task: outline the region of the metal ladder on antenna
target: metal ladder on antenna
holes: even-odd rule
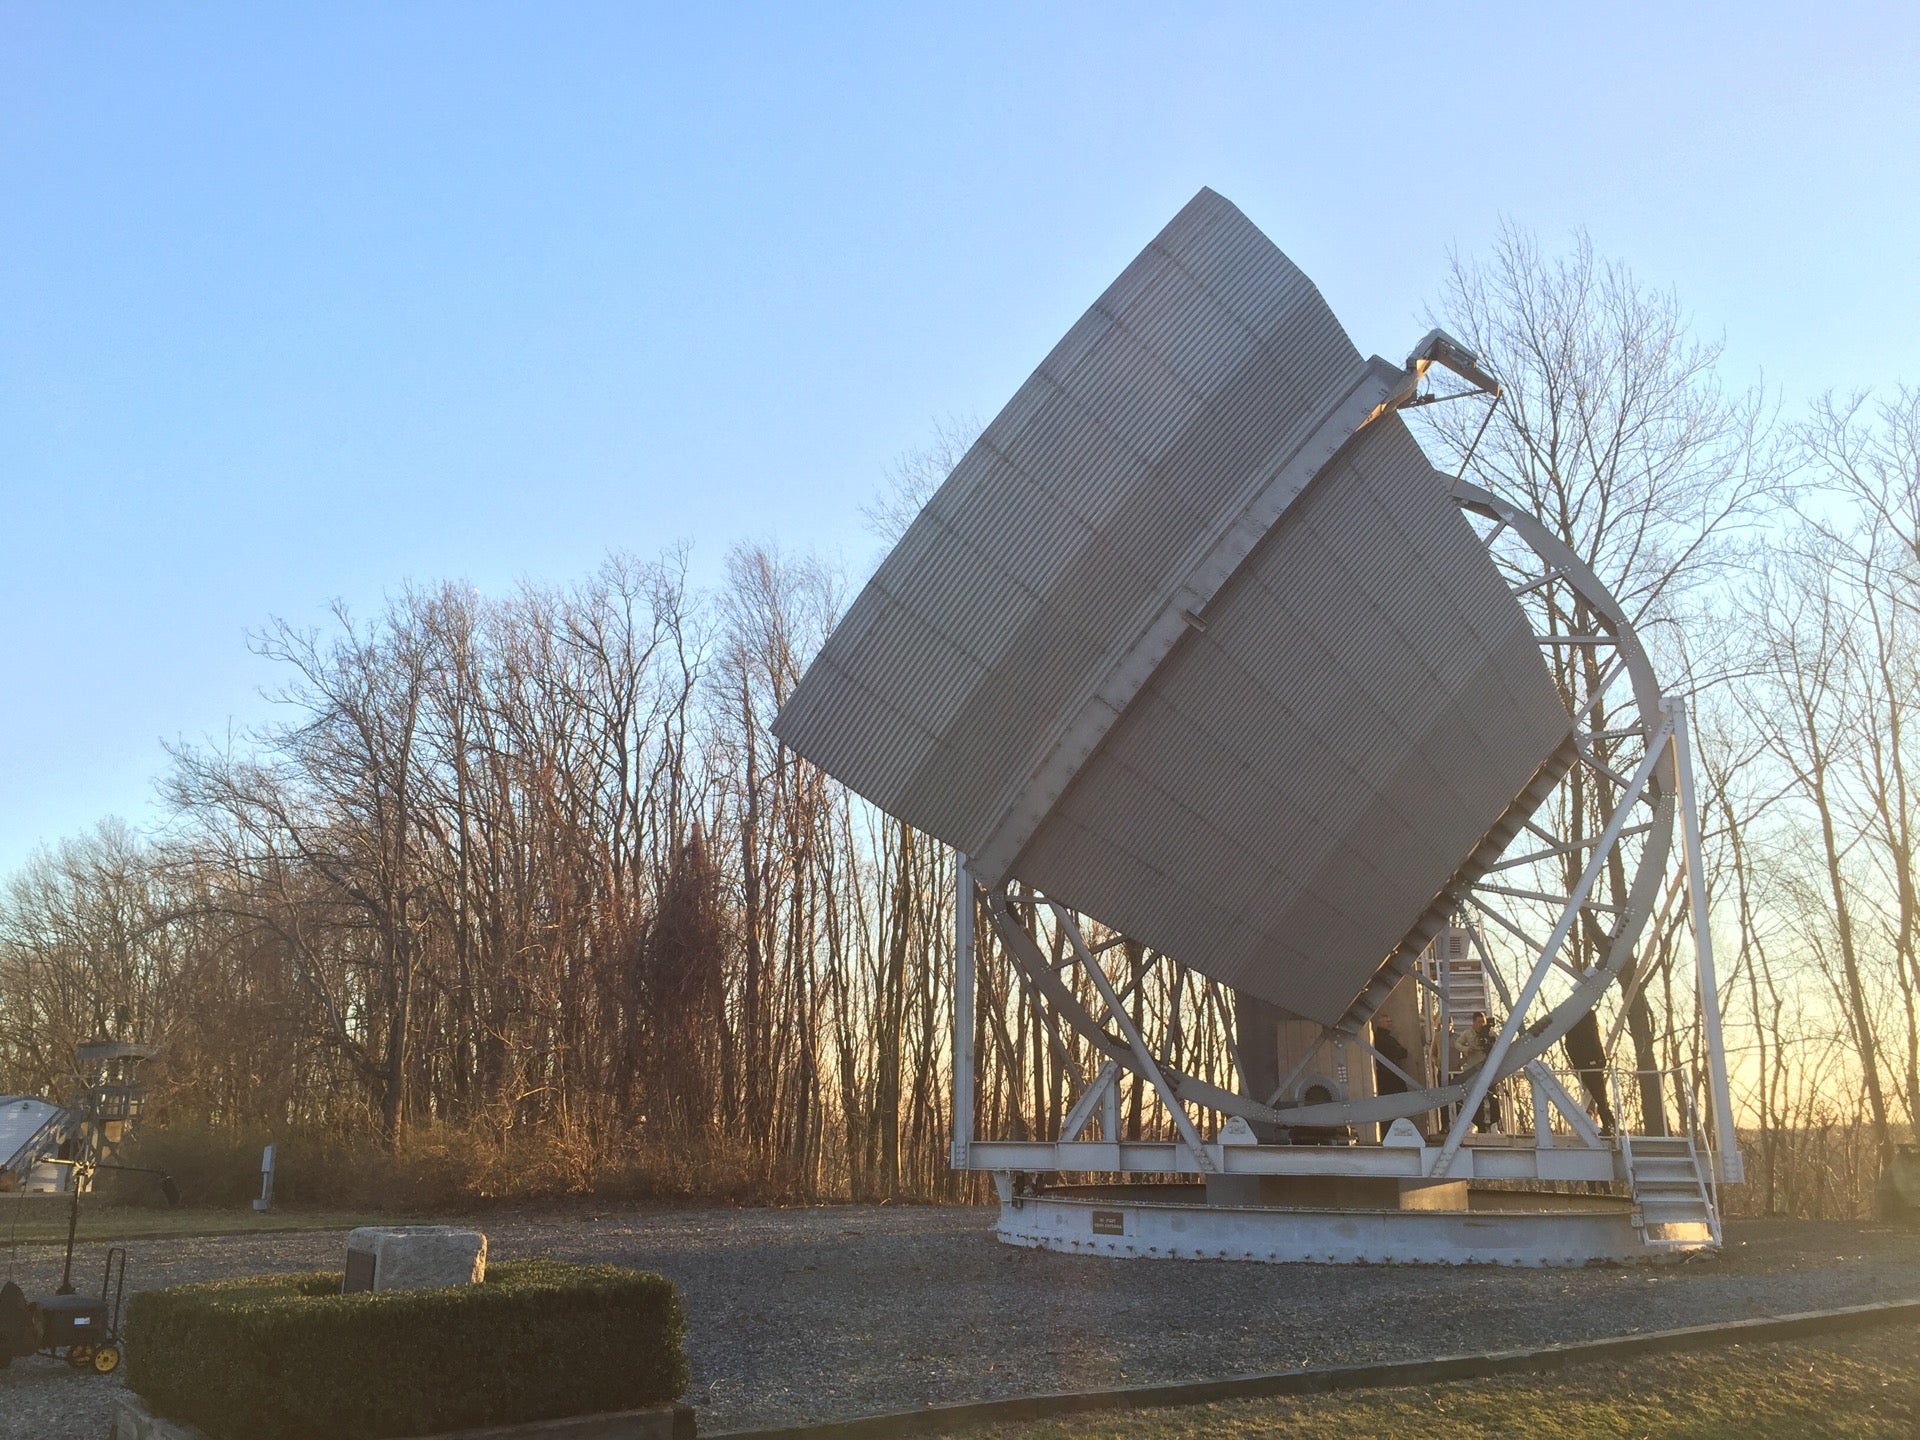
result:
[[[1634,1204],[1634,1222],[1645,1245],[1652,1249],[1695,1247],[1699,1241],[1655,1232],[1668,1226],[1706,1226],[1715,1247],[1722,1242],[1720,1219],[1707,1186],[1700,1151],[1691,1135],[1668,1136],[1634,1135],[1622,1132],[1619,1138],[1629,1188]]]
[[[1488,983],[1485,970],[1478,957],[1450,958],[1437,962],[1438,980],[1449,1017],[1456,1017],[1456,1028],[1465,1028],[1475,1012],[1490,1012]]]

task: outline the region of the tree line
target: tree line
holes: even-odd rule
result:
[[[616,556],[584,581],[488,598],[456,583],[402,590],[371,618],[339,610],[318,630],[273,623],[254,642],[281,675],[276,722],[222,746],[175,746],[163,784],[168,823],[144,835],[112,821],[37,854],[0,892],[0,1091],[65,1093],[76,1043],[101,1034],[162,1046],[155,1101],[169,1129],[372,1137],[393,1153],[446,1135],[512,1162],[499,1187],[594,1190],[634,1157],[694,1193],[764,1198],[950,1198],[976,1192],[947,1168],[955,874],[946,847],[870,808],[774,740],[770,721],[836,618],[848,581],[822,562],[743,544],[708,591],[690,585],[683,551],[650,562]],[[1508,382],[1493,420],[1434,406],[1424,436],[1438,463],[1521,500],[1589,562],[1632,613],[1668,686],[1693,698],[1727,1031],[1752,1181],[1733,1207],[1798,1214],[1853,1214],[1920,1108],[1920,900],[1916,900],[1916,672],[1920,661],[1920,392],[1824,400],[1798,420],[1719,382],[1719,349],[1694,337],[1679,306],[1578,244],[1558,257],[1510,231],[1487,257],[1457,264],[1435,316]],[[1044,1134],[1068,1108],[1079,1043],[1038,1023],[984,934],[975,1034],[983,1132]],[[1146,952],[1113,936],[1132,975],[1127,1004],[1189,1074],[1228,1079],[1227,997],[1200,980],[1159,980]],[[1623,1022],[1639,1068],[1696,1066],[1677,914],[1649,927]],[[961,425],[902,467],[869,518],[896,534],[970,438]],[[1130,1086],[1122,1110],[1129,1135],[1165,1126],[1150,1096]]]

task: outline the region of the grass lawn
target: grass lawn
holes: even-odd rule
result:
[[[1624,1440],[1628,1437],[1685,1437],[1689,1440],[1754,1440],[1758,1437],[1920,1437],[1920,1327],[1905,1324],[1824,1339],[1725,1348],[1569,1368],[1558,1373],[1332,1395],[1102,1414],[963,1432],[972,1440],[1195,1440],[1205,1437],[1340,1440],[1377,1436],[1400,1440],[1473,1440],[1489,1436],[1518,1436],[1536,1440]]]
[[[113,1205],[82,1196],[79,1239],[85,1243],[146,1239],[348,1229],[358,1225],[406,1223],[394,1217],[329,1211],[277,1210],[259,1216],[248,1209],[152,1208]],[[65,1196],[0,1195],[0,1247],[17,1238],[19,1244],[64,1244],[69,1204]]]

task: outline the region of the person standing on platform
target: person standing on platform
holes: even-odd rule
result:
[[[1565,1034],[1563,1046],[1567,1059],[1577,1073],[1588,1098],[1589,1108],[1599,1121],[1602,1134],[1613,1135],[1616,1130],[1616,1118],[1607,1094],[1606,1059],[1597,1016],[1593,1011],[1587,1011]]]
[[[1470,1071],[1487,1063],[1499,1034],[1484,1011],[1474,1011],[1472,1024],[1462,1043],[1462,1071]],[[1501,1098],[1491,1086],[1475,1115],[1475,1130],[1482,1132],[1500,1132],[1502,1117]]]
[[[1376,1093],[1383,1096],[1393,1094],[1405,1093],[1409,1087],[1403,1073],[1409,1052],[1392,1030],[1390,1017],[1380,1014],[1372,1020],[1372,1045],[1378,1057],[1375,1062]]]

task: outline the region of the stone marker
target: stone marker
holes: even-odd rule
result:
[[[487,1254],[487,1237],[481,1232],[446,1226],[411,1226],[403,1227],[362,1227],[349,1232],[343,1291],[427,1288],[479,1283],[484,1280]]]

